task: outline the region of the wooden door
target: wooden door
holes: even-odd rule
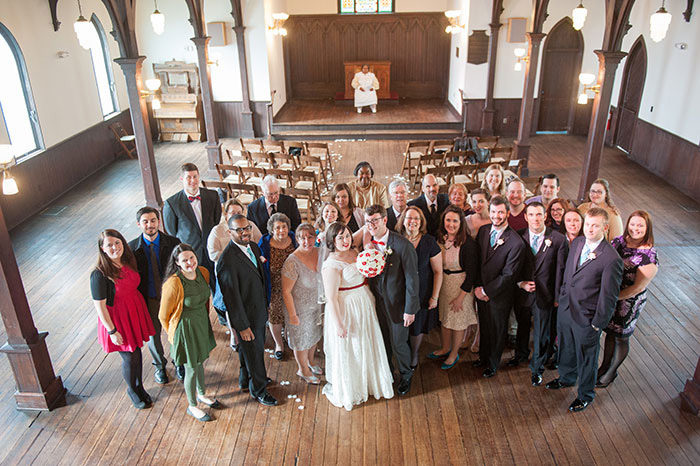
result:
[[[570,132],[573,128],[575,106],[578,83],[578,77],[581,67],[583,44],[582,33],[573,29],[570,18],[564,18],[554,26],[545,39],[540,85],[538,121],[537,125],[538,131],[565,131]]]
[[[626,60],[620,92],[618,107],[618,121],[616,127],[616,131],[615,144],[620,148],[628,153],[631,151],[633,138],[641,102],[645,79],[647,66],[646,49],[643,38],[640,36],[634,44]]]

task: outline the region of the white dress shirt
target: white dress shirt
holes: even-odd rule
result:
[[[201,195],[199,189],[198,189],[194,196],[200,196],[200,199],[196,199],[192,201],[189,201],[192,208],[198,224],[201,231],[202,225],[202,214]],[[188,199],[192,196],[185,189],[184,192]]]

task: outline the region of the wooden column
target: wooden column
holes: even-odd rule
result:
[[[233,28],[236,36],[242,92],[242,102],[243,108],[241,112],[241,136],[249,138],[255,137],[253,121],[253,113],[251,107],[249,83],[244,31],[241,0],[231,0],[232,8],[231,14],[234,20],[235,25]]]
[[[480,136],[493,136],[494,132],[493,128],[494,114],[494,90],[496,63],[499,31],[501,27],[500,18],[503,10],[502,5],[502,0],[493,0],[493,6],[491,23],[489,24],[490,30],[488,60],[488,75],[486,95],[484,106],[482,112],[482,121],[480,131]]]
[[[700,415],[700,357],[692,379],[688,379],[684,388],[683,392],[680,393],[681,401],[681,409],[696,415]]]
[[[135,58],[119,58],[114,61],[120,65],[125,76],[131,119],[134,132],[137,151],[144,189],[146,204],[161,211],[163,205],[157,173],[146,103],[142,96],[142,79],[141,75],[143,62],[146,57],[140,56]]]
[[[598,176],[606,129],[614,81],[615,73],[622,58],[627,54],[623,52],[609,52],[596,50],[599,60],[598,84],[600,85],[600,92],[596,94],[593,104],[592,113],[587,142],[587,149],[578,192],[578,199],[582,201],[591,184]]]
[[[4,216],[0,207],[0,312],[7,334],[8,342],[0,348],[3,353],[7,354],[16,384],[15,400],[17,409],[24,410],[39,410],[46,411],[65,405],[66,390],[63,386],[61,378],[55,375],[45,340],[48,332],[37,332],[26,296]]]
[[[211,81],[208,61],[208,45],[210,38],[206,35],[204,14],[203,13],[203,0],[185,0],[190,13],[190,22],[194,30],[194,37],[190,39],[194,42],[197,50],[199,77],[207,138],[207,150],[209,169],[214,172],[216,163],[222,163],[222,158],[221,145],[217,134],[214,116],[214,108],[211,86]]]
[[[528,176],[528,166],[530,146],[530,136],[532,124],[532,119],[534,99],[533,95],[534,91],[540,51],[540,46],[545,34],[541,33],[527,33],[528,45],[528,52],[529,60],[526,64],[524,88],[519,119],[518,137],[515,143],[516,158],[523,160],[522,176]]]

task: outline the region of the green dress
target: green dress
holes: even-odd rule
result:
[[[188,280],[179,271],[177,275],[183,285],[184,297],[182,314],[175,332],[171,352],[176,365],[185,365],[194,367],[208,359],[210,351],[214,349],[216,344],[208,314],[207,303],[211,295],[209,286],[198,269],[196,280]]]

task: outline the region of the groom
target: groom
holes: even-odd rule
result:
[[[411,365],[411,356],[408,327],[412,324],[419,309],[418,289],[419,283],[417,264],[417,255],[414,247],[407,239],[387,228],[387,213],[382,205],[373,205],[365,209],[365,224],[372,237],[373,246],[384,254],[386,262],[383,273],[369,280],[371,289],[376,299],[377,315],[382,332],[388,360],[393,372],[392,352],[396,357],[401,378],[397,390],[400,395],[405,395],[410,389],[413,372]]]

